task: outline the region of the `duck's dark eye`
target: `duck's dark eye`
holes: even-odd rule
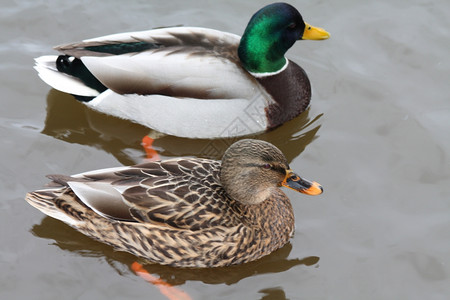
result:
[[[296,23],[291,23],[287,26],[291,29],[292,29],[296,28]]]
[[[270,169],[273,167],[269,164],[264,164],[263,167],[265,169]]]

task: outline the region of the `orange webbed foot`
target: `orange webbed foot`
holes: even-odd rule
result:
[[[150,283],[154,285],[159,289],[161,293],[171,300],[192,300],[188,294],[181,290],[171,285],[165,281],[152,275],[146,270],[144,268],[140,263],[134,262],[131,266],[131,268],[137,275],[145,280]]]

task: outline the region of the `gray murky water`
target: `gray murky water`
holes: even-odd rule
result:
[[[318,42],[299,41],[287,55],[305,68],[313,84],[313,102],[308,112],[272,132],[259,136],[279,146],[299,173],[322,184],[326,190],[322,196],[312,198],[287,191],[292,201],[296,216],[296,233],[290,244],[260,261],[236,267],[208,270],[183,270],[153,265],[148,270],[184,290],[195,299],[450,299],[450,75],[450,22],[448,16],[450,2],[442,0],[346,1],[291,1],[311,24],[326,28],[332,35],[330,40]],[[32,68],[34,57],[49,53],[54,45],[112,33],[146,29],[159,26],[181,24],[208,27],[241,34],[250,16],[268,1],[227,1],[220,4],[208,1],[78,1],[14,1],[6,0],[0,11],[0,87],[1,94],[0,127],[0,183],[2,194],[0,202],[0,299],[166,299],[156,288],[135,275],[129,267],[135,258],[89,239],[60,222],[44,216],[26,203],[23,198],[26,192],[40,187],[46,182],[44,175],[54,173],[71,174],[88,170],[139,162],[145,157],[139,141],[148,132],[145,128],[90,111],[71,97],[53,90],[40,81]],[[220,157],[224,141],[213,142],[164,137],[154,143],[163,158],[184,155]]]

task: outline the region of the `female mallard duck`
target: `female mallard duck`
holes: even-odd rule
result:
[[[151,162],[129,167],[121,167],[88,172],[72,176],[54,175],[48,177],[53,180],[51,187],[27,194],[26,200],[33,206],[50,216],[66,223],[88,236],[122,250],[157,263],[181,267],[217,267],[248,262],[269,254],[287,243],[294,229],[294,218],[291,203],[279,187],[284,186],[306,194],[315,195],[322,193],[322,187],[317,183],[302,179],[291,170],[282,152],[270,143],[258,140],[245,139],[232,144],[224,154],[222,162],[197,158],[172,159],[160,162]]]
[[[110,35],[54,48],[64,54],[59,56],[44,56],[37,58],[35,67],[43,81],[58,90],[75,95],[88,106],[101,112],[133,121],[167,134],[193,138],[210,138],[239,136],[257,133],[276,127],[297,116],[308,107],[311,96],[310,82],[304,70],[283,56],[296,40],[305,39],[319,40],[328,38],[329,34],[321,28],[316,28],[306,24],[297,10],[287,3],[275,3],[264,7],[254,14],[248,24],[242,37],[233,34],[210,29],[190,27],[177,27]]]

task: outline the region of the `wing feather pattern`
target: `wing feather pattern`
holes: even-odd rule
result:
[[[151,162],[129,167],[106,169],[102,171],[84,173],[78,174],[73,177],[53,177],[59,182],[66,181],[81,201],[99,214],[109,218],[146,223],[163,224],[174,229],[202,230],[218,226],[232,227],[240,224],[240,207],[238,203],[228,198],[218,181],[220,162],[204,159],[175,159],[162,162]]]

